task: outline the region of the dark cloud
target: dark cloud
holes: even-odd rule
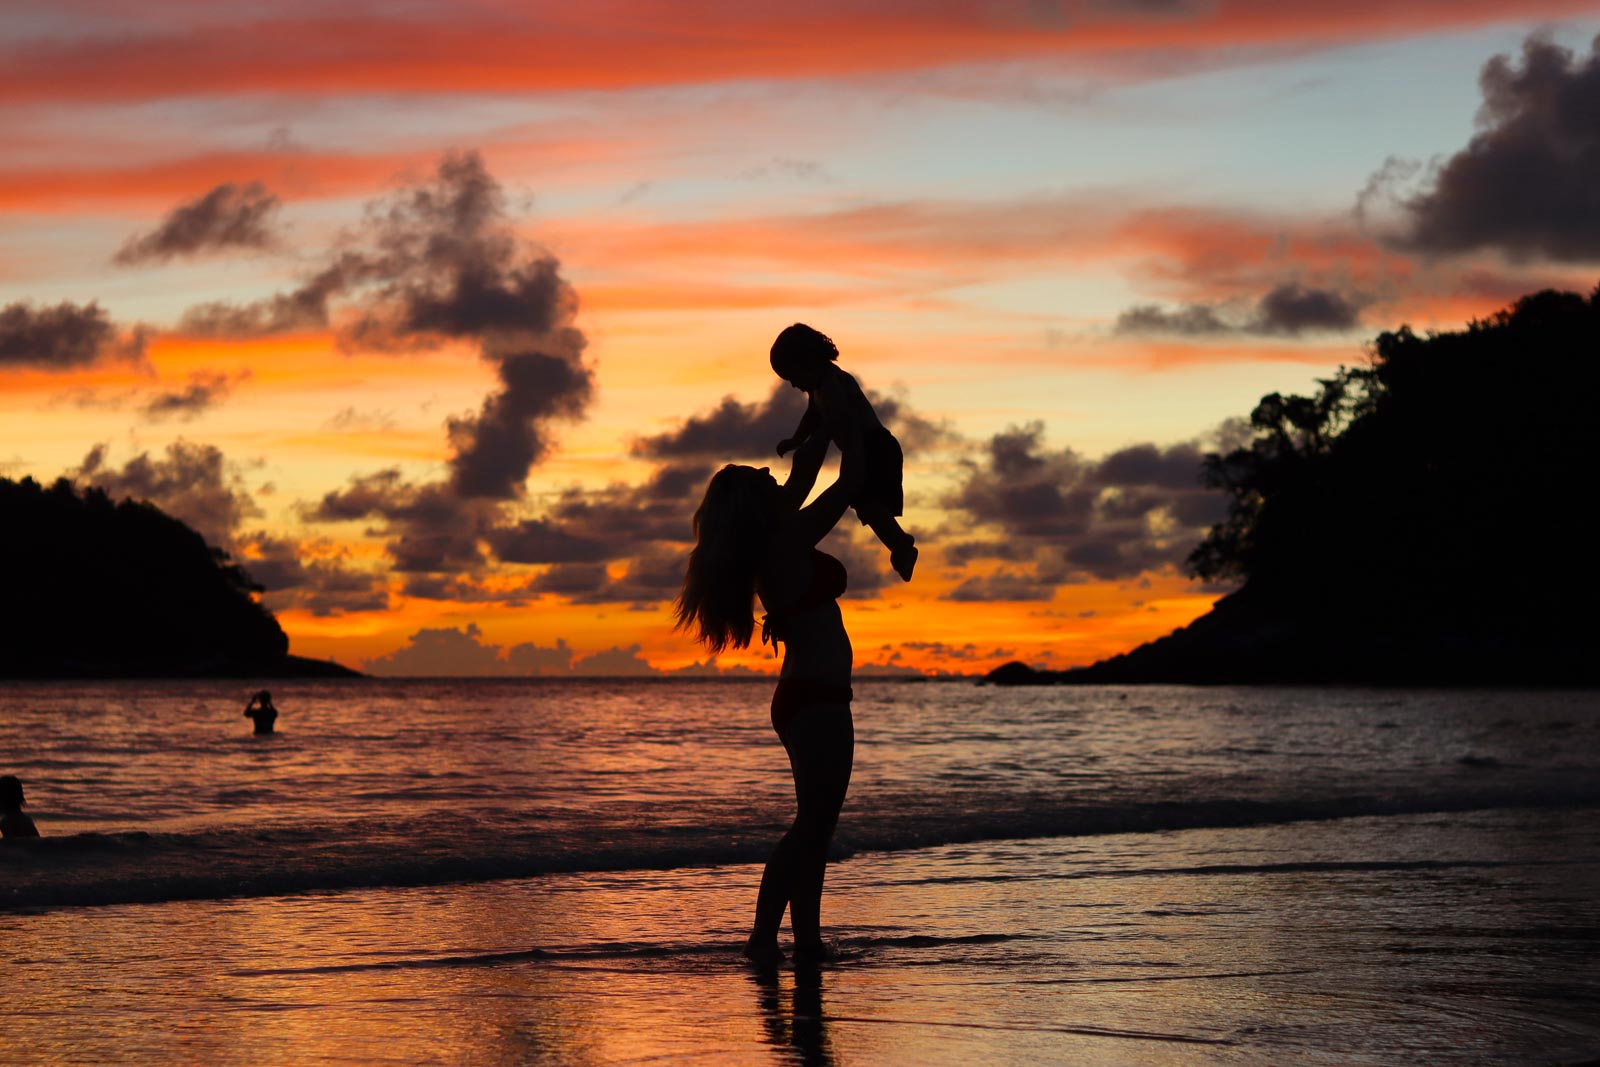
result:
[[[675,430],[635,439],[630,447],[633,455],[654,459],[681,459],[692,458],[721,462],[774,457],[776,444],[792,434],[806,408],[806,396],[788,385],[779,384],[761,402],[743,403],[728,395],[711,412],[686,418]],[[954,431],[946,424],[933,422],[914,411],[902,398],[866,392],[880,420],[897,435],[907,452],[932,447],[956,439]]]
[[[548,453],[552,444],[547,426],[551,418],[576,419],[582,415],[593,395],[592,373],[571,358],[536,351],[503,357],[498,363],[502,388],[486,397],[480,413],[448,420],[453,488],[462,497],[507,500],[519,496],[530,469]]]
[[[871,534],[852,530],[848,524],[855,522],[853,513],[847,512],[843,521],[818,546],[837,558],[845,566],[848,577],[847,589],[844,595],[845,599],[869,599],[885,588],[901,584],[897,576],[891,584],[887,550]],[[681,582],[683,561],[679,560],[679,573]]]
[[[1094,467],[1093,478],[1096,483],[1109,486],[1149,486],[1167,489],[1188,490],[1196,487],[1203,453],[1197,444],[1187,443],[1164,447],[1147,443],[1127,447],[1107,455]]]
[[[947,420],[934,421],[915,411],[903,397],[880,394],[866,389],[867,396],[882,423],[894,433],[908,456],[922,451],[960,443],[964,439]]]
[[[1113,330],[1119,334],[1171,334],[1183,336],[1202,336],[1235,332],[1237,328],[1222,319],[1212,305],[1194,304],[1172,309],[1163,308],[1158,305],[1148,304],[1135,306],[1120,313]]]
[[[315,504],[302,509],[302,516],[309,521],[337,522],[363,520],[382,520],[381,533],[389,538],[386,547],[395,569],[402,572],[452,573],[479,569],[486,560],[479,543],[498,517],[494,508],[458,498],[445,483],[414,484],[405,480],[395,468],[353,478],[344,489],[331,491]]]
[[[643,659],[641,646],[615,647],[581,656],[561,638],[551,647],[526,642],[505,648],[487,642],[476,623],[460,628],[423,628],[412,635],[405,646],[388,655],[364,661],[364,669],[379,676],[439,677],[560,675],[617,676],[657,675],[661,673]]]
[[[999,659],[1013,658],[1016,654],[1016,649],[997,646],[984,650],[975,643],[969,642],[959,645],[954,645],[941,641],[908,641],[900,644],[899,649],[923,653],[940,659],[965,661],[982,660],[988,661]]]
[[[1294,335],[1307,331],[1338,331],[1351,329],[1359,325],[1360,301],[1331,290],[1304,287],[1294,282],[1275,287],[1261,298],[1255,318],[1247,327],[1251,332]]]
[[[106,465],[107,446],[97,444],[70,476],[79,483],[101,487],[114,498],[147,500],[197,530],[211,545],[230,553],[265,591],[263,602],[273,611],[300,609],[322,617],[352,612],[385,610],[390,604],[384,576],[349,566],[347,557],[327,542],[308,542],[276,537],[262,531],[240,532],[245,521],[261,515],[239,476],[218,447],[179,440],[168,445],[164,457],[154,459],[147,453],[138,454],[119,469]]]
[[[569,563],[557,564],[529,584],[529,591],[560,596],[572,602],[589,604],[610,603],[652,604],[668,600],[677,595],[682,586],[687,553],[655,548],[627,561],[624,572],[614,578],[603,564]]]
[[[629,560],[622,575],[612,580],[603,599],[641,604],[651,604],[669,600],[681,592],[687,559],[687,551],[679,552],[658,548]]]
[[[610,545],[612,550],[606,558],[616,559],[629,554],[652,542],[683,544],[692,540],[692,515],[705,485],[705,480],[694,483],[685,478],[680,484],[664,484],[653,479],[639,486],[614,485],[598,490],[566,489],[549,507],[546,517],[563,532],[582,540]],[[681,495],[665,492],[666,489],[682,489]]]
[[[256,531],[236,538],[234,549],[238,561],[265,590],[263,601],[272,611],[302,610],[323,618],[355,612],[386,610],[389,606],[388,586],[381,576],[346,566],[342,553],[334,552],[326,542],[298,542]]]
[[[487,580],[487,572],[480,574],[465,573],[456,575],[413,572],[405,574],[400,590],[403,596],[459,603],[491,603],[509,606],[521,606],[537,595],[530,580],[509,582]]]
[[[188,308],[179,319],[179,330],[195,336],[222,338],[248,338],[327,327],[330,319],[329,302],[345,285],[343,270],[336,266],[320,271],[296,289],[244,305],[216,301]]]
[[[174,208],[152,232],[128,240],[114,257],[114,262],[123,266],[233,249],[265,249],[275,246],[276,234],[271,223],[281,201],[258,181],[240,185],[225,183],[196,199]]]
[[[75,482],[102,488],[114,499],[129,498],[148,501],[199,531],[211,545],[231,550],[235,534],[243,520],[260,514],[239,476],[232,471],[220,449],[213,445],[194,444],[180,439],[167,446],[164,458],[154,458],[143,452],[128,461],[120,470],[106,465],[107,445],[94,445],[78,469],[68,473]]]
[[[945,595],[946,599],[959,602],[1001,601],[1048,601],[1054,598],[1056,588],[1065,581],[1062,576],[1001,570],[990,575],[968,577]]]
[[[950,542],[942,546],[945,558],[954,565],[961,566],[975,560],[988,559],[1012,562],[1023,562],[1033,559],[1035,552],[1034,545],[1024,541],[981,540]]]
[[[261,531],[237,537],[235,545],[239,555],[239,562],[244,565],[256,582],[269,592],[301,588],[310,581],[308,569],[300,560],[297,542],[287,539],[273,537]]]
[[[424,628],[412,634],[407,645],[385,656],[365,661],[363,665],[368,672],[382,676],[440,677],[503,676],[518,673],[504,657],[500,646],[483,643],[482,632],[475,623],[462,628]]]
[[[507,215],[504,195],[476,152],[447,154],[430,180],[399,190],[369,206],[363,225],[345,236],[298,288],[247,305],[212,303],[188,310],[181,328],[204,335],[251,336],[297,329],[333,327],[338,343],[351,350],[405,351],[434,348],[447,341],[471,341],[495,369],[499,383],[477,412],[448,420],[452,493],[467,499],[511,500],[519,496],[531,468],[551,451],[551,421],[581,419],[594,395],[593,371],[581,361],[586,339],[572,324],[578,303],[555,258],[518,237]]]
[[[545,647],[532,642],[519,643],[505,650],[505,657],[513,672],[520,675],[556,675],[569,673],[574,656],[574,652],[563,639],[558,639],[553,647]]]
[[[611,580],[606,567],[598,563],[561,563],[553,566],[530,583],[530,590],[537,593],[547,593],[563,597],[576,602],[592,603],[606,598],[601,595]]]
[[[702,458],[723,461],[773,454],[777,443],[792,434],[806,408],[805,394],[785,385],[779,385],[760,403],[741,403],[730,395],[708,414],[687,417],[676,430],[637,439],[631,445],[633,455],[655,459]]]
[[[642,646],[634,644],[625,648],[618,646],[577,658],[572,664],[569,672],[575,676],[611,677],[656,675],[660,673],[642,657]]]
[[[995,530],[999,534],[954,541],[946,551],[947,559],[958,566],[982,558],[1002,561],[999,571],[963,580],[948,596],[956,600],[1046,600],[1062,583],[1120,579],[1178,564],[1225,510],[1225,500],[1198,484],[1202,452],[1197,443],[1132,445],[1092,462],[1067,449],[1052,451],[1042,445],[1042,424],[1034,423],[993,436],[982,461],[969,462],[961,486],[944,502],[970,522],[969,534]]]
[[[445,155],[431,181],[400,189],[369,205],[363,225],[344,236],[297,288],[249,305],[204,304],[185,321],[206,331],[255,333],[329,323],[332,304],[337,300],[345,312],[338,325],[339,342],[353,348],[403,351],[436,346],[445,340],[543,336],[566,328],[576,311],[576,296],[560,275],[559,263],[546,252],[530,248],[516,235],[507,218],[503,193],[475,151]]]
[[[143,329],[120,331],[96,302],[80,305],[64,302],[52,307],[19,302],[0,308],[0,369],[25,367],[53,371],[74,370],[105,360],[139,361],[144,355],[146,338]]]
[[[497,558],[506,563],[544,564],[594,563],[613,558],[615,549],[604,542],[574,535],[545,519],[530,519],[487,531],[486,538]]]
[[[653,471],[642,489],[642,496],[649,501],[680,502],[688,504],[698,504],[698,499],[716,468],[710,464],[688,462],[662,464]]]
[[[1350,330],[1360,325],[1360,310],[1368,301],[1362,296],[1290,282],[1278,285],[1262,296],[1253,308],[1246,310],[1230,305],[1195,303],[1167,309],[1156,305],[1140,305],[1121,312],[1112,330],[1119,335],[1160,334],[1194,337],[1226,335],[1267,335],[1296,336],[1305,332]]]
[[[1524,42],[1520,67],[1507,55],[1497,55],[1486,64],[1479,78],[1484,101],[1478,117],[1479,130],[1465,147],[1438,167],[1423,192],[1402,202],[1408,228],[1393,241],[1402,248],[1429,253],[1456,253],[1495,248],[1519,257],[1542,256],[1561,261],[1588,262],[1600,259],[1600,101],[1600,36],[1595,39],[1586,58],[1537,35]]]
[[[963,511],[981,523],[995,524],[1012,536],[1029,541],[1066,538],[1084,533],[1091,519],[1098,490],[1086,481],[1087,464],[1069,449],[1050,454],[1041,450],[1042,423],[1034,423],[994,435],[988,443],[986,463],[970,467],[968,477],[948,504]]]
[[[220,372],[202,372],[191,375],[188,385],[177,389],[157,393],[139,408],[145,418],[154,421],[175,418],[186,421],[194,418],[224,401],[231,393],[237,378]]]

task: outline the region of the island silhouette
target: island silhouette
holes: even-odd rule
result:
[[[147,502],[128,500],[117,503],[97,487],[80,490],[64,477],[47,488],[27,477],[19,481],[0,479],[0,564],[6,610],[0,613],[0,678],[248,677],[339,677],[357,674],[337,664],[288,654],[288,638],[272,614],[253,597],[262,590],[227,554],[208,545],[198,532]]]
[[[1197,477],[1228,496],[1229,512],[1188,557],[1188,570],[1199,579],[1242,584],[1186,628],[1090,666],[1056,673],[1009,662],[986,676],[993,684],[1108,683],[1591,684],[1600,679],[1600,567],[1590,515],[1600,444],[1600,293],[1588,296],[1548,289],[1460,330],[1419,336],[1405,327],[1376,337],[1366,366],[1342,369],[1310,396],[1267,395],[1249,416],[1254,438],[1242,448],[1206,457]]]

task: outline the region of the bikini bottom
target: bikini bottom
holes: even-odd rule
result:
[[[810,679],[785,677],[778,680],[771,704],[771,719],[774,730],[782,737],[788,725],[805,706],[815,704],[850,704],[853,698],[853,692],[850,686]]]

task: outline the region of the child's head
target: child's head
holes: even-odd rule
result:
[[[0,809],[19,809],[25,802],[23,790],[19,779],[12,775],[0,776]]]
[[[809,326],[797,323],[783,330],[772,345],[770,359],[773,370],[782,378],[802,388],[810,388],[816,381],[826,363],[838,359],[838,350],[830,338]]]

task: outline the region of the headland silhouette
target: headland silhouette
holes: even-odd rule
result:
[[[289,655],[287,637],[270,611],[252,597],[261,590],[243,569],[186,524],[144,501],[115,502],[99,488],[79,489],[64,478],[46,487],[29,478],[18,481],[0,478],[0,578],[7,591],[7,611],[0,613],[0,678],[251,677],[345,677],[357,673],[333,663]]]
[[[1459,331],[1419,336],[1404,326],[1373,341],[1369,366],[1342,369],[1311,396],[1266,395],[1249,417],[1254,439],[1229,453],[1209,455],[1197,477],[1228,496],[1230,509],[1188,558],[1190,574],[1205,580],[1243,582],[1202,617],[1174,633],[1087,667],[1054,673],[1011,662],[989,674],[992,684],[1116,683],[1588,684],[1600,679],[1600,626],[1593,608],[1600,590],[1592,532],[1581,516],[1596,480],[1593,465],[1600,452],[1600,295],[1543,290]]]

